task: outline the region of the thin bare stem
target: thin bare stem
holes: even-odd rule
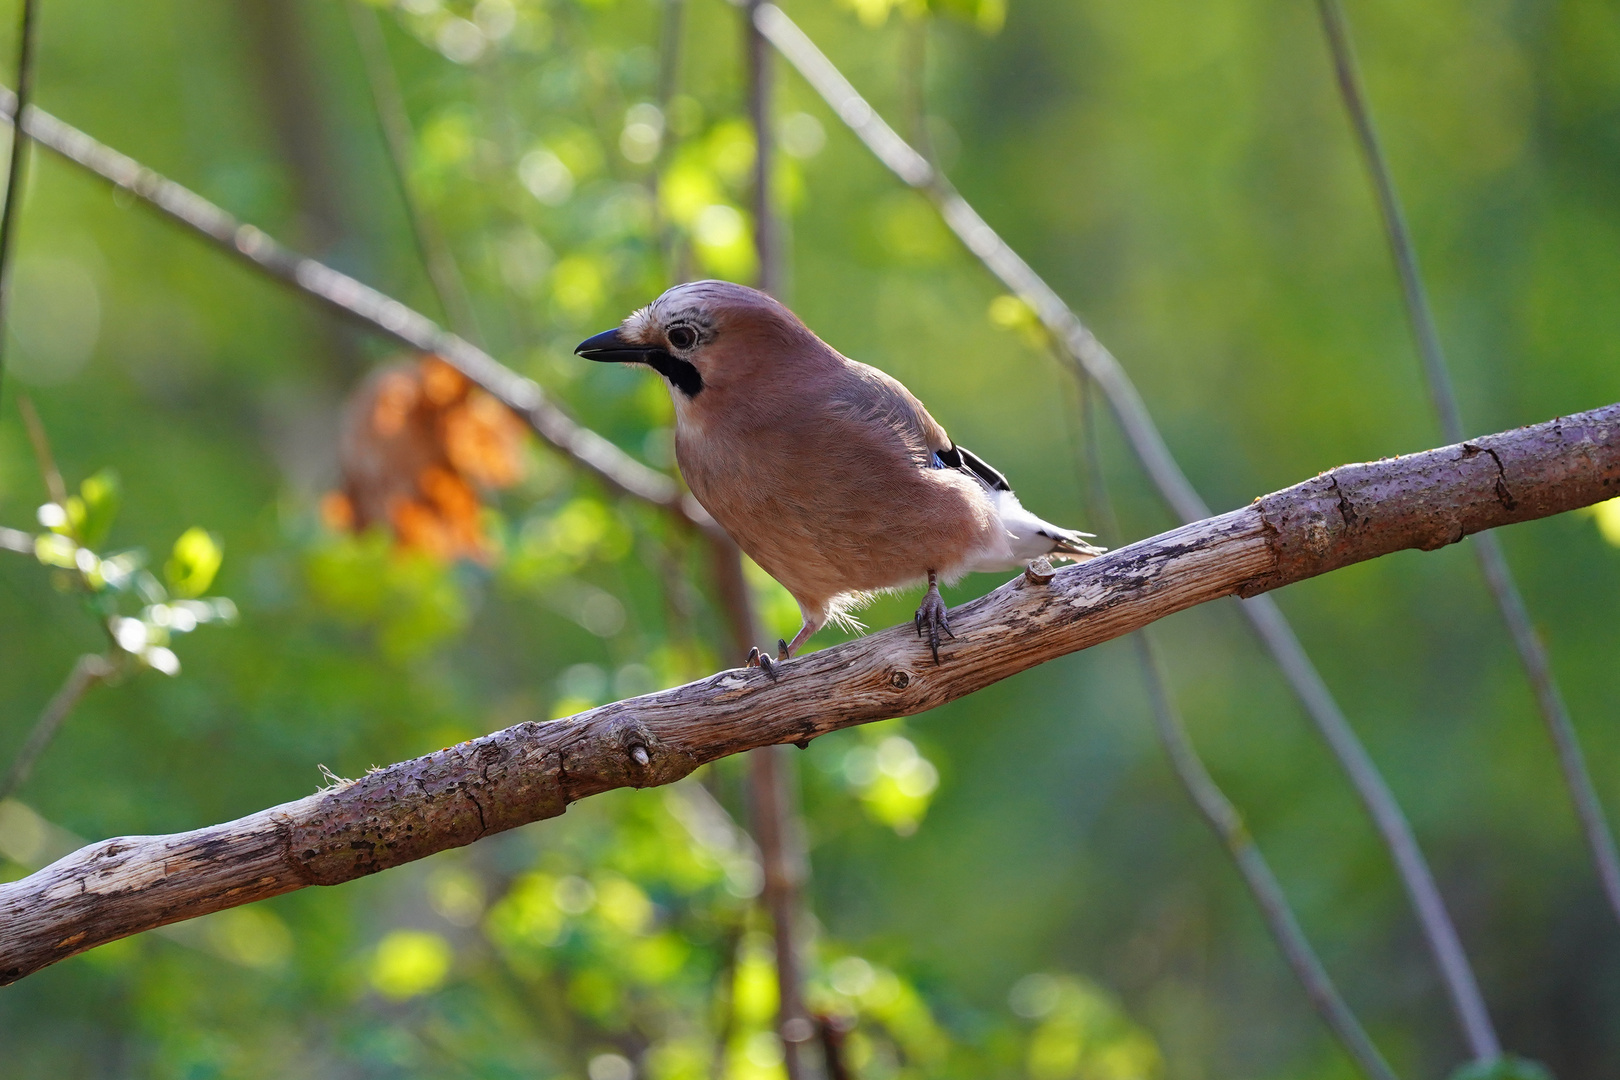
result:
[[[772,922],[779,993],[778,1033],[783,1042],[785,1067],[791,1080],[804,1077],[804,1045],[814,1035],[805,1015],[802,973],[797,955],[800,893],[809,868],[802,850],[802,832],[790,787],[796,780],[796,770],[784,747],[772,745],[750,751],[748,766],[752,834],[759,847],[764,878],[763,903]],[[762,637],[736,545],[710,542],[717,595],[729,629],[734,655],[741,656]]]
[[[772,922],[779,996],[778,1033],[783,1043],[784,1065],[788,1080],[799,1080],[809,1075],[806,1050],[815,1033],[805,1009],[798,937],[802,887],[805,876],[805,862],[797,834],[798,819],[790,785],[797,779],[790,748],[778,745],[759,748],[749,753],[749,783],[752,832],[760,847],[764,882],[762,897]]]
[[[1132,634],[1144,682],[1148,691],[1156,729],[1177,776],[1196,807],[1230,853],[1276,943],[1325,1025],[1369,1080],[1392,1080],[1393,1073],[1342,997],[1301,928],[1279,884],[1236,809],[1210,775],[1195,748],[1169,692],[1164,662],[1147,628]],[[1081,379],[1079,414],[1083,468],[1088,493],[1087,508],[1092,522],[1107,544],[1117,544],[1122,534],[1102,463],[1100,441],[1091,383]]]
[[[663,122],[663,133],[654,167],[648,173],[646,182],[655,217],[655,226],[668,277],[676,284],[687,279],[683,264],[690,258],[681,230],[668,218],[659,195],[664,165],[671,160],[679,140],[671,116],[673,102],[679,87],[686,18],[686,0],[664,0],[661,20],[657,103]]]
[[[1106,545],[1116,547],[1122,542],[1123,532],[1108,486],[1102,460],[1101,441],[1095,406],[1094,382],[1081,378],[1077,383],[1079,392],[1078,425],[1080,439],[1079,452],[1087,497],[1083,500],[1088,519]],[[1077,426],[1071,422],[1071,433]]]
[[[927,194],[960,240],[1009,290],[1029,304],[1070,366],[1101,388],[1132,452],[1174,514],[1184,522],[1202,519],[1210,512],[1173,456],[1123,366],[1058,295],[955,190],[931,164],[894,131],[793,21],[776,6],[764,3],[755,11],[756,26],[875,155],[906,184]],[[1267,595],[1241,602],[1242,611],[1348,776],[1390,851],[1453,1002],[1480,997],[1455,931],[1405,815],[1275,601]]]
[[[735,987],[737,967],[737,955],[742,939],[742,928],[740,926],[725,936],[720,970],[716,977],[713,1003],[720,1011],[714,1034],[714,1052],[709,1071],[710,1080],[725,1080],[728,1073],[728,1049],[736,1024],[736,1000]]]
[[[1149,633],[1145,630],[1133,635],[1152,707],[1156,730],[1177,775],[1198,810],[1228,850],[1272,934],[1312,1005],[1368,1080],[1394,1080],[1395,1075],[1347,1005],[1306,938],[1281,887],[1235,807],[1216,784],[1196,752],[1166,688],[1162,664]]]
[[[680,77],[680,63],[684,32],[686,0],[663,0],[663,11],[660,35],[660,54],[658,80],[658,104],[667,117],[668,107],[678,89]]]
[[[440,306],[454,332],[475,343],[481,340],[472,303],[458,265],[444,233],[435,216],[421,202],[410,179],[414,139],[411,122],[378,16],[373,6],[360,0],[349,0],[346,4],[388,153],[388,160],[411,227],[413,239]]]
[[[1365,158],[1399,279],[1407,315],[1425,370],[1427,385],[1445,437],[1460,441],[1463,431],[1460,413],[1405,215],[1366,100],[1344,13],[1337,0],[1316,0],[1331,53],[1340,94],[1352,122],[1359,148]]]
[[[857,1080],[849,1058],[846,1042],[852,1023],[841,1016],[823,1015],[815,1018],[825,1064],[827,1080]]]
[[[1369,172],[1401,288],[1403,302],[1420,355],[1431,400],[1446,438],[1460,441],[1464,431],[1455,392],[1409,228],[1391,170],[1375,128],[1354,51],[1347,20],[1338,0],[1317,0],[1335,69],[1336,81]],[[1547,729],[1606,898],[1616,916],[1620,918],[1620,852],[1585,761],[1575,727],[1553,673],[1545,646],[1537,633],[1499,543],[1492,534],[1475,537],[1473,547],[1492,597],[1507,627]],[[1488,1018],[1477,1037],[1470,1040],[1478,1057],[1493,1058],[1501,1052],[1493,1034],[1487,1039]]]
[[[758,11],[764,6],[760,0],[747,0],[745,7],[745,40],[749,115],[755,138],[755,152],[752,192],[756,254],[758,258],[758,285],[761,290],[779,297],[783,268],[780,257],[780,231],[773,204],[773,156],[774,140],[770,123],[772,104],[772,74],[768,44],[758,25]]]
[[[937,173],[939,168],[928,128],[926,92],[928,42],[930,18],[926,11],[906,19],[903,28],[901,75],[902,103],[911,143]]]
[[[18,405],[28,436],[45,484],[49,498],[59,506],[65,506],[68,496],[64,481],[54,458],[44,425],[29,395],[19,394]]]
[[[1414,907],[1452,1005],[1471,1048],[1483,1033],[1491,1033],[1483,998],[1439,889],[1408,821],[1381,773],[1342,713],[1275,604],[1259,605],[1253,599],[1243,604],[1254,612],[1252,620],[1274,652],[1311,675],[1305,690],[1313,699],[1309,707],[1318,714],[1335,716],[1336,722],[1318,726],[1331,751],[1351,776],[1377,828],[1391,852]]]
[[[803,830],[796,810],[797,771],[790,751],[778,745],[753,750],[749,762],[749,783],[754,837],[760,846],[764,876],[763,900],[772,920],[779,999],[777,1032],[782,1040],[786,1080],[804,1080],[809,1076],[808,1047],[815,1033],[805,1006],[799,940],[803,887],[809,867],[802,845]],[[773,202],[772,70],[770,48],[752,19],[757,0],[746,11],[744,40],[747,77],[747,106],[755,141],[752,196],[758,285],[761,290],[781,298],[783,283],[781,232]],[[738,564],[735,592],[749,596]],[[724,553],[722,558],[735,559],[735,555]]]
[[[14,131],[8,152],[7,181],[4,193],[0,195],[0,375],[3,375],[4,344],[12,287],[12,255],[22,199],[28,140],[23,133]],[[16,95],[20,109],[31,101],[33,88],[35,43],[37,32],[38,0],[23,0],[20,19]]]
[[[111,676],[116,668],[105,656],[87,654],[79,657],[61,686],[42,712],[0,784],[0,802],[8,797],[25,783],[38,759],[54,738],[67,717],[90,688]]]

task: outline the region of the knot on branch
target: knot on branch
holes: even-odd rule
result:
[[[630,712],[616,712],[584,726],[579,737],[562,750],[562,772],[579,790],[570,793],[570,798],[580,797],[599,788],[622,786],[645,787],[671,783],[689,774],[699,764],[690,753],[673,745],[639,717]]]
[[[1494,464],[1497,472],[1494,490],[1497,499],[1507,511],[1511,511],[1517,508],[1517,502],[1506,482],[1506,471],[1499,455],[1489,446],[1465,441],[1462,445],[1462,456],[1466,458],[1481,453],[1489,454]]]
[[[1257,499],[1249,508],[1259,514],[1267,542],[1275,559],[1274,571],[1245,583],[1238,591],[1239,596],[1250,597],[1277,587],[1281,584],[1315,575],[1331,564],[1334,554],[1359,524],[1365,523],[1340,487],[1336,476],[1329,471],[1295,487]]]

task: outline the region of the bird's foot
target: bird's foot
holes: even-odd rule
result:
[[[759,668],[774,682],[778,677],[775,665],[777,661],[786,661],[789,657],[785,640],[779,639],[778,653],[775,660],[766,652],[757,647],[751,648],[747,658],[745,666],[752,668]]]
[[[918,637],[922,636],[926,627],[928,640],[936,666],[940,663],[939,648],[941,631],[951,638],[956,638],[950,627],[947,616],[947,608],[938,590],[937,584],[932,579],[914,619]]]

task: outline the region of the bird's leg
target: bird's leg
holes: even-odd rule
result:
[[[823,624],[819,621],[807,618],[803,622],[800,629],[791,642],[779,641],[779,658],[786,660]]]
[[[797,633],[791,643],[784,639],[779,638],[774,661],[768,652],[757,647],[751,648],[746,661],[746,666],[759,668],[774,680],[777,676],[774,667],[775,663],[790,659],[794,651],[820,627],[821,623],[807,618]]]
[[[940,663],[939,648],[941,630],[953,640],[955,636],[948,623],[947,609],[938,589],[936,571],[928,570],[928,587],[915,617],[915,627],[920,638],[926,625],[928,639],[936,665]]]

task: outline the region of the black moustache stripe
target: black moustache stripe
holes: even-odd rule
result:
[[[666,351],[650,351],[646,356],[645,362],[689,398],[693,398],[705,388],[701,374],[693,363],[674,357]]]

